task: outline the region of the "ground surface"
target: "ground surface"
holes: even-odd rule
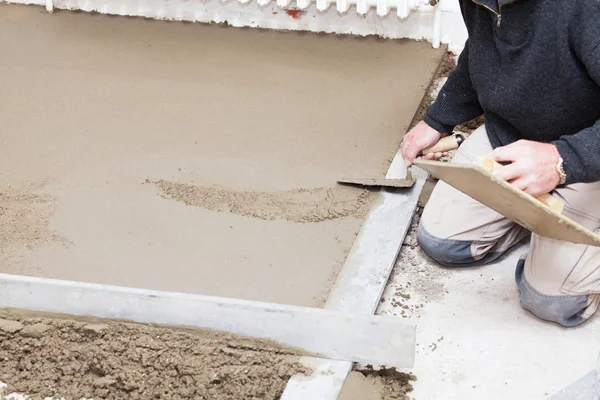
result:
[[[304,305],[322,305],[368,208],[370,193],[356,189],[336,187],[335,180],[346,175],[382,176],[416,110],[442,53],[431,49],[431,44],[298,33],[289,33],[63,12],[48,15],[42,8],[2,4],[0,14],[0,85],[2,156],[0,160],[0,221],[0,272]]]
[[[36,400],[51,396],[67,400],[84,398],[105,399],[179,399],[186,398],[218,400],[258,399],[275,400],[280,396],[290,376],[296,373],[310,372],[298,363],[297,352],[266,342],[201,330],[180,331],[143,325],[98,320],[89,322],[37,317],[27,317],[1,312],[0,318],[0,380],[10,384],[3,393],[26,393]]]
[[[488,399],[543,400],[593,369],[600,350],[600,319],[594,318],[579,328],[567,329],[538,319],[520,307],[517,288],[514,282],[514,272],[518,257],[528,251],[526,243],[499,261],[485,267],[460,270],[443,269],[428,259],[417,246],[413,229],[407,238],[377,314],[402,316],[417,325],[417,343],[416,364],[411,372],[418,376],[411,397],[418,400],[439,400]]]

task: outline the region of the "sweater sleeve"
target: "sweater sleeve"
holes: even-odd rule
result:
[[[568,178],[565,184],[580,183],[600,182],[600,119],[595,124],[572,135],[565,135],[552,143],[556,146],[564,161],[564,168]],[[579,58],[587,70],[591,78],[600,86],[600,25],[597,21],[600,16],[600,2],[589,2],[595,6],[587,7],[586,16],[581,16],[580,23],[575,40],[579,43],[575,48]]]
[[[451,133],[456,125],[469,121],[482,115],[483,111],[479,103],[478,97],[471,81],[469,69],[469,39],[467,39],[464,49],[460,54],[456,68],[451,72],[436,99],[428,108],[425,115],[424,120],[430,127],[440,132],[447,133]]]

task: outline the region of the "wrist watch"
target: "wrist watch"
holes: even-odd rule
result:
[[[556,170],[560,177],[560,180],[559,185],[564,185],[565,181],[566,183],[567,176],[564,170],[564,162],[563,158],[559,156],[559,160],[556,166]]]

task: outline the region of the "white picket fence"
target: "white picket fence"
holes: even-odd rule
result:
[[[372,35],[388,38],[405,38],[430,41],[435,49],[441,44],[448,44],[451,51],[458,52],[462,49],[466,34],[458,6],[458,0],[442,0],[432,5],[437,0],[0,0],[11,3],[32,4],[46,7],[51,13],[54,9],[77,10],[127,16],[140,16],[148,18],[185,21],[227,23],[233,26],[288,30],[298,30],[341,34]]]

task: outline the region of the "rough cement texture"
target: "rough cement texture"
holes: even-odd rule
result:
[[[8,385],[3,394],[14,392],[28,394],[34,399],[42,399],[47,396],[61,397],[67,400],[84,398],[105,399],[177,399],[186,398],[218,400],[260,399],[278,400],[291,374],[311,372],[297,362],[298,356],[288,349],[266,342],[201,330],[182,331],[136,324],[107,321],[84,322],[64,319],[2,315],[0,325],[0,380]]]
[[[414,217],[400,252],[395,266],[390,277],[389,283],[384,292],[379,308],[382,315],[392,315],[404,318],[419,318],[427,302],[441,299],[447,292],[443,282],[449,275],[449,271],[436,265],[434,261],[428,258],[418,245],[416,236],[421,210],[418,210]],[[418,292],[418,296],[410,295]]]
[[[392,368],[373,369],[370,365],[364,368],[356,371],[352,371],[346,380],[337,400],[410,400],[409,394],[413,389],[412,382],[416,381],[416,377],[411,374],[398,371]]]
[[[50,242],[60,242],[64,240],[55,232],[49,229],[49,220],[56,206],[55,199],[47,195],[39,195],[29,190],[23,189],[16,189],[11,187],[0,193],[0,249],[8,249],[17,246],[26,246],[29,248],[34,248]]]
[[[364,191],[338,190],[335,183],[341,176],[383,176],[443,54],[428,43],[283,32],[86,14],[63,11],[47,14],[42,7],[0,4],[0,128],[3,150],[0,159],[0,194],[15,188],[36,187],[26,193],[49,201],[45,204],[23,203],[26,210],[45,208],[29,226],[44,236],[44,240],[19,239],[0,249],[0,272],[302,305],[322,305],[359,230],[368,200]],[[204,192],[211,201],[177,201],[146,180]]]
[[[364,218],[369,210],[374,193],[367,190],[359,190],[342,186],[326,188],[302,189],[272,192],[237,191],[232,189],[215,186],[202,187],[161,180],[156,183],[164,197],[183,202],[187,205],[201,207],[212,211],[229,212],[238,215],[268,220],[284,220],[302,223],[318,222],[351,216],[359,218]]]

